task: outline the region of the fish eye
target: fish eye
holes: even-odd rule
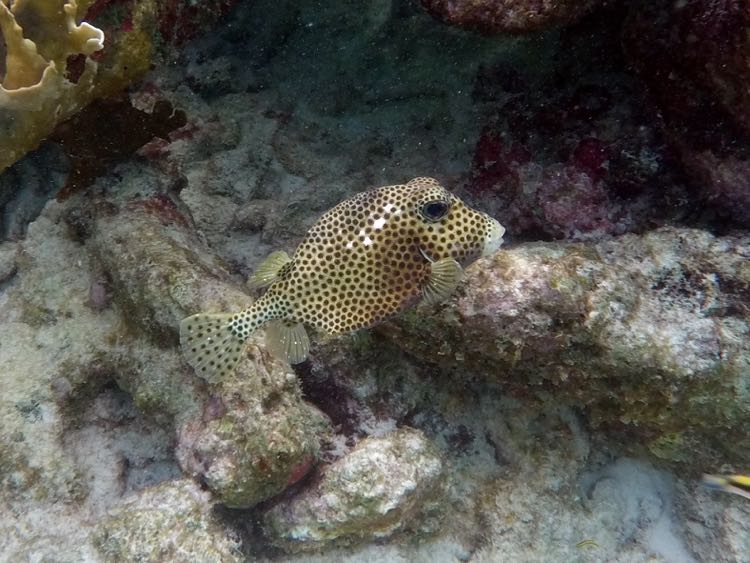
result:
[[[436,200],[425,203],[420,210],[422,216],[427,220],[433,222],[439,221],[441,219],[447,214],[449,207],[448,203],[442,200]]]

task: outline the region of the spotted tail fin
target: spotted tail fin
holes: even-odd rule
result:
[[[248,332],[243,328],[239,331],[236,326],[238,318],[246,316],[247,312],[237,315],[229,313],[211,314],[201,313],[187,317],[180,322],[180,342],[183,354],[197,374],[208,381],[215,381],[228,375],[233,371],[241,358]]]

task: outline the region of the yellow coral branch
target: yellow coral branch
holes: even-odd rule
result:
[[[23,37],[23,33],[13,14],[3,1],[0,5],[0,30],[5,41],[6,49],[6,75],[0,84],[5,91],[30,87],[40,82],[45,71],[52,63],[44,59],[37,51],[35,43]]]
[[[0,78],[0,172],[14,162],[53,131],[55,126],[84,107],[96,97],[95,86],[99,71],[98,64],[88,56],[104,47],[104,32],[88,23],[79,22],[79,6],[76,0],[0,0],[0,31],[5,44],[5,76]],[[83,72],[75,83],[66,78],[67,60],[70,55],[86,55]],[[90,4],[90,0],[81,0],[83,9]]]
[[[80,54],[88,55],[103,48],[104,33],[87,23],[77,24],[78,9],[77,0],[15,0],[10,8],[17,22],[26,31],[26,37],[34,42],[40,55],[49,61],[54,61],[61,67],[70,54]]]

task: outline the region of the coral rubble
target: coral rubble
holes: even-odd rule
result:
[[[244,560],[240,549],[241,544],[212,513],[212,506],[210,495],[204,492],[191,480],[178,480],[150,488],[133,497],[106,517],[98,525],[94,535],[94,542],[106,561],[205,561],[240,562]]]

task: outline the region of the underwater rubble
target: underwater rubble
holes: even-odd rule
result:
[[[212,512],[211,495],[201,490],[198,484],[188,478],[164,483],[146,489],[131,497],[98,524],[94,533],[93,541],[106,561],[139,561],[176,560],[238,562],[243,561],[240,542]]]
[[[33,138],[13,133],[19,149],[0,178],[3,235],[0,258],[0,559],[54,561],[645,561],[750,561],[750,505],[744,498],[713,493],[700,485],[700,473],[748,472],[750,443],[743,430],[750,419],[750,242],[745,171],[747,110],[741,86],[747,70],[746,2],[645,3],[632,11],[620,2],[444,2],[395,0],[369,3],[233,2],[86,2],[79,0],[74,20],[104,30],[104,54],[88,53],[85,65],[105,74],[135,28],[145,30],[141,62],[117,79],[119,118],[138,124],[137,142],[97,150],[51,122]],[[455,296],[438,305],[416,307],[372,329],[338,337],[314,335],[310,360],[291,367],[268,351],[261,331],[252,335],[236,374],[213,381],[196,376],[178,351],[178,322],[196,311],[241,311],[256,298],[245,279],[271,250],[292,250],[320,213],[366,187],[402,182],[419,175],[431,175],[505,224],[511,244],[470,267]],[[97,127],[109,100],[65,126]],[[42,2],[1,2],[6,23],[26,10]],[[86,183],[52,198],[81,166],[92,172]],[[139,13],[150,14],[148,27],[132,24]],[[51,139],[21,159],[43,136]]]

